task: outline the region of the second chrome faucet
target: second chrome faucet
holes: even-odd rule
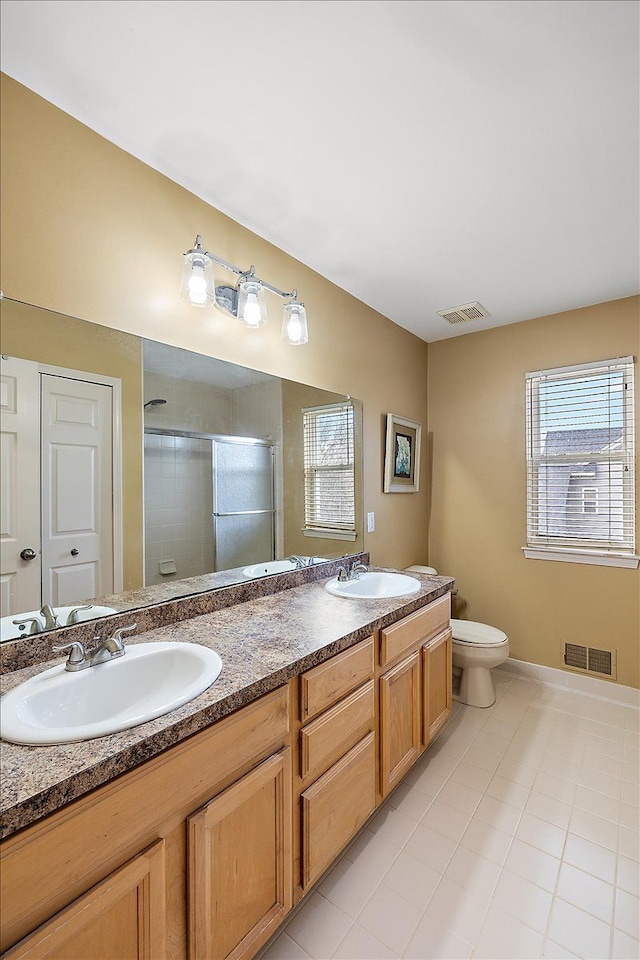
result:
[[[68,626],[76,624],[80,621],[79,612],[92,609],[93,605],[89,604],[82,605],[71,608],[67,615],[66,620],[64,624],[59,621],[59,613],[48,604],[44,604],[37,615],[13,619],[12,623],[19,627],[20,631],[26,631],[26,625],[30,624],[28,631],[28,635],[35,635],[41,632],[54,629],[63,626]]]
[[[368,573],[368,566],[361,562],[355,562],[348,571],[343,565],[338,568],[338,576],[337,578],[339,582],[345,582],[351,580],[357,579],[360,573]]]

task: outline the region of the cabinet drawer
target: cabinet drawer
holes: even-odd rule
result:
[[[368,732],[374,728],[375,714],[374,682],[371,680],[346,698],[311,722],[300,731],[300,773],[302,780],[320,775],[334,762],[342,756]]]
[[[346,755],[301,795],[302,815],[302,886],[308,888],[331,863],[364,823],[375,808],[376,796],[375,783],[376,775],[375,737],[372,731]]]
[[[301,692],[300,705],[302,721],[310,719],[334,704],[374,675],[374,642],[372,636],[349,649],[301,675]]]
[[[450,620],[450,594],[447,594],[380,632],[380,662],[383,667],[439,633],[449,626]]]

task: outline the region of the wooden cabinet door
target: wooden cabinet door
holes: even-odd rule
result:
[[[384,798],[403,777],[419,756],[421,747],[420,654],[419,649],[380,677],[380,737],[381,759],[381,793]]]
[[[5,960],[158,960],[166,955],[165,886],[165,843],[160,840],[115,871],[4,954]]]
[[[426,748],[450,717],[452,708],[452,632],[448,628],[422,648],[423,677],[423,744]]]
[[[302,886],[306,889],[315,882],[341,851],[373,812],[376,802],[376,767],[375,734],[371,731],[354,747],[311,786],[301,794],[302,824]]]
[[[212,800],[188,819],[189,891],[189,955],[192,960],[236,960],[254,956],[260,946],[269,938],[292,906],[292,851],[291,774],[290,752],[289,747],[268,759]]]

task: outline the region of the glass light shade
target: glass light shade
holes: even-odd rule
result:
[[[194,251],[184,255],[184,259],[181,290],[181,295],[190,301],[193,306],[204,306],[209,301],[215,301],[215,284],[213,272],[213,265],[211,259],[203,254]]]
[[[259,281],[248,278],[239,283],[238,290],[238,302],[237,313],[238,319],[244,321],[247,327],[255,328],[267,322],[266,291]]]
[[[308,342],[308,333],[306,311],[304,304],[294,301],[285,305],[283,318],[282,333],[282,339],[293,345],[301,345]]]

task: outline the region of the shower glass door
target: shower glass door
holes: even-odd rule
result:
[[[233,438],[215,438],[213,442],[213,519],[215,562],[218,571],[274,559],[274,514],[273,447],[266,443]]]

